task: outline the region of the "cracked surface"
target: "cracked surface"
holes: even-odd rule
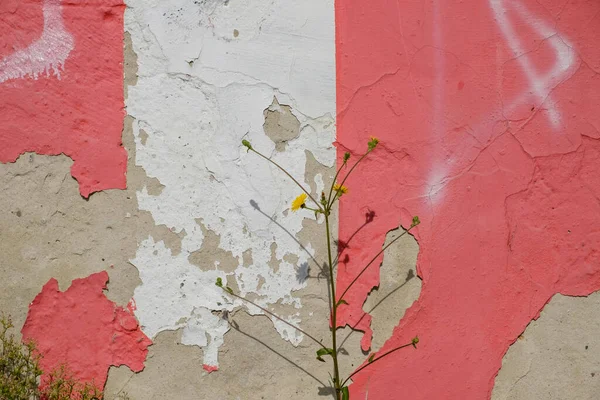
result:
[[[495,1],[453,5],[374,2],[369,8],[338,1],[338,149],[358,156],[372,133],[383,141],[349,184],[351,192],[342,199],[340,238],[347,240],[359,228],[342,260],[340,284],[417,213],[424,223],[397,248],[385,253],[382,269],[375,268],[352,293],[343,321],[367,332],[339,332],[350,355],[341,358],[345,372],[367,357],[358,348],[375,351],[402,344],[418,333],[421,340],[418,350],[399,353],[356,377],[352,397],[388,398],[390,389],[411,398],[592,398],[597,393],[596,294],[586,299],[564,298],[556,292],[580,297],[599,289],[597,160],[600,159],[600,54],[590,37],[600,22],[597,1]],[[315,194],[332,180],[334,113],[333,2],[129,0],[124,64],[129,116],[125,119],[124,141],[129,154],[128,190],[96,192],[87,202],[78,194],[79,187],[68,172],[73,162],[67,156],[47,157],[24,153],[14,163],[0,164],[0,307],[13,315],[18,327],[27,313],[27,306],[52,276],[65,291],[73,280],[105,269],[111,278],[106,297],[124,307],[135,292],[135,309],[145,331],[154,334],[145,371],[135,374],[125,367],[111,368],[107,385],[107,399],[125,390],[134,399],[322,398],[314,387],[327,380],[328,365],[314,362],[314,348],[287,328],[205,291],[214,289],[214,277],[225,276],[233,285],[317,336],[327,338],[327,293],[317,263],[325,252],[317,239],[321,227],[310,216],[291,213],[286,206],[298,193],[278,172],[261,164],[238,145],[242,137],[291,169]],[[29,30],[20,37],[0,36],[0,59],[14,40],[25,47],[39,32]],[[0,10],[9,18],[19,17],[23,2],[3,1]],[[421,288],[421,281],[410,273],[420,246],[417,272],[423,280],[419,300],[406,313]],[[219,317],[226,309],[240,329],[232,329]],[[33,86],[64,83],[40,76]],[[41,11],[30,7],[31,21],[41,21]],[[18,80],[0,86],[16,90]]]
[[[47,155],[67,155],[74,161],[70,172],[79,182],[81,195],[87,198],[93,192],[113,188],[125,189],[126,182],[127,155],[121,141],[123,125],[123,14],[124,6],[121,0],[108,0],[93,4],[81,4],[65,8],[60,0],[29,1],[10,0],[0,3],[0,29],[3,33],[0,39],[0,163],[13,162],[26,151]]]
[[[354,397],[384,398],[392,390],[414,399],[450,398],[473,399],[489,398],[504,353],[555,293],[583,296],[600,289],[600,264],[597,234],[598,214],[597,173],[598,167],[597,114],[588,107],[599,102],[599,76],[588,66],[595,54],[579,55],[593,39],[588,31],[574,25],[575,15],[594,15],[600,10],[597,3],[565,3],[562,9],[550,11],[537,1],[492,1],[446,6],[434,3],[417,7],[398,2],[394,13],[385,1],[358,12],[350,0],[336,7],[338,25],[338,149],[358,154],[364,151],[369,135],[379,136],[381,144],[348,184],[354,196],[343,199],[340,214],[340,238],[346,239],[363,223],[366,210],[375,212],[374,221],[354,237],[345,271],[337,280],[343,288],[382,244],[386,233],[400,222],[406,227],[414,214],[423,222],[414,233],[420,248],[417,270],[424,283],[418,301],[407,311],[382,349],[387,350],[420,336],[419,351],[394,353],[377,367],[361,372],[350,389]],[[350,305],[343,310],[342,321],[365,331],[362,348],[371,347],[370,318],[364,315],[362,304],[370,290],[379,283],[379,271],[373,270],[350,291]],[[563,16],[569,21],[568,33],[561,30]]]
[[[267,0],[250,5],[239,1],[227,3],[218,1],[188,2],[177,0],[153,2],[131,0],[126,15],[126,28],[130,33],[138,62],[137,85],[129,87],[128,112],[133,117],[137,148],[136,163],[163,186],[160,193],[153,194],[144,189],[137,194],[140,208],[149,211],[157,224],[163,224],[182,237],[180,254],[174,254],[161,243],[150,238],[142,243],[132,263],[139,269],[142,283],[135,291],[136,314],[144,331],[152,338],[162,331],[183,328],[182,343],[204,347],[204,364],[212,370],[218,366],[217,351],[229,326],[211,311],[231,311],[242,304],[222,297],[213,283],[218,275],[238,288],[241,294],[253,297],[262,306],[281,305],[284,319],[300,324],[302,300],[294,293],[306,287],[305,266],[313,255],[315,244],[307,241],[302,249],[295,237],[301,230],[303,218],[311,218],[310,212],[290,213],[287,205],[299,193],[286,176],[241,146],[242,137],[286,168],[293,176],[304,177],[306,171],[307,151],[322,165],[332,167],[335,161],[334,134],[333,2],[318,2],[290,6]],[[219,238],[218,247],[227,257],[222,267],[209,257],[202,260],[202,248],[209,248],[212,233]],[[296,346],[303,336],[274,319],[275,327],[282,337]],[[323,179],[321,175],[315,189],[321,190]],[[276,242],[275,257],[270,253]]]

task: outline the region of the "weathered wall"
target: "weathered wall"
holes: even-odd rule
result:
[[[415,232],[420,248],[417,270],[423,281],[420,297],[408,311],[382,350],[404,343],[417,333],[421,339],[419,351],[398,353],[359,374],[350,392],[357,397],[384,398],[392,391],[411,399],[480,399],[490,397],[503,355],[555,293],[583,297],[600,288],[598,175],[600,120],[596,110],[600,96],[600,52],[595,44],[600,4],[594,1],[537,1],[401,2],[381,0],[360,8],[359,2],[339,0],[336,5],[337,25],[338,137],[339,146],[354,153],[362,152],[371,133],[380,136],[383,149],[348,182],[356,191],[341,204],[339,233],[342,240],[357,230],[367,205],[377,217],[355,237],[347,253],[350,260],[337,282],[344,288],[366,259],[379,248],[386,232],[401,221],[406,227],[415,213],[423,222]],[[354,300],[344,309],[343,321],[366,331],[362,347],[370,347],[370,319],[363,315],[362,303],[380,275],[376,269],[351,291]]]
[[[370,134],[380,137],[382,143],[351,180],[339,216],[339,238],[345,247],[338,283],[344,287],[362,265],[418,213],[424,224],[386,251],[381,269],[375,268],[352,291],[342,321],[367,333],[343,329],[343,369],[349,372],[366,359],[363,351],[386,349],[420,335],[420,348],[399,352],[356,376],[351,397],[437,399],[594,399],[599,388],[600,348],[594,335],[600,316],[595,294],[587,298],[556,297],[544,308],[555,293],[582,296],[599,289],[597,174],[600,52],[594,44],[600,6],[594,1],[390,2],[382,0],[364,4],[347,0],[329,1],[152,0],[97,0],[8,0],[0,3],[0,221],[0,310],[12,314],[24,336],[38,339],[48,368],[66,359],[79,377],[105,385],[108,400],[126,392],[134,399],[306,399],[327,396],[328,366],[314,360],[314,347],[287,326],[222,295],[213,284],[216,277],[320,338],[327,338],[327,290],[318,268],[324,257],[322,225],[309,211],[289,212],[289,202],[299,193],[283,175],[240,146],[243,137],[287,168],[316,194],[332,181],[337,150],[363,153]]]

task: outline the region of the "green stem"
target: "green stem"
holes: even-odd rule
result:
[[[250,150],[274,165],[286,174],[297,186],[301,188],[302,192],[303,190],[307,195],[317,206],[322,213],[324,211],[321,206],[311,195],[297,180],[282,167],[277,163],[271,159],[267,157],[261,153],[257,151],[252,148]]]
[[[316,343],[322,348],[327,349],[321,342],[311,335],[298,327],[286,321],[280,317],[261,306],[250,300],[246,298],[231,292],[222,288],[226,293],[232,296],[251,304],[258,308],[264,312],[280,321],[302,333],[311,339]]]
[[[370,362],[362,366],[355,371],[349,376],[344,381],[342,384],[342,387],[355,375],[364,369],[373,364],[377,361],[403,348],[413,345],[412,341],[411,343],[406,344],[395,348],[385,353],[380,356],[375,358]]]
[[[329,268],[329,283],[331,294],[331,300],[332,304],[331,311],[331,321],[332,343],[333,354],[332,355],[334,366],[334,383],[337,399],[340,400],[342,393],[342,385],[340,385],[340,380],[341,382],[339,371],[337,347],[337,303],[335,291],[335,281],[333,265],[330,233],[329,214],[329,209],[324,213],[325,217],[327,241]]]
[[[329,193],[327,203],[329,207],[331,207],[332,201],[331,202],[331,198],[333,191],[333,187],[334,187],[340,172],[341,172],[341,169],[346,165],[347,161],[344,161],[342,165],[337,171],[332,182]]]
[[[344,296],[352,286],[360,277],[367,269],[385,250],[402,237],[409,232],[413,228],[418,225],[411,225],[411,227],[396,238],[392,240],[389,244],[382,248],[371,260],[362,270],[351,282],[346,288],[340,297],[338,302],[344,298]]]
[[[350,175],[356,167],[370,152],[370,150],[368,151],[360,157],[360,159],[353,165],[344,178],[340,184],[342,187]]]

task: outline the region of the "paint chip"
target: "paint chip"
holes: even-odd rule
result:
[[[85,278],[74,280],[69,288],[64,292],[60,292],[57,280],[53,278],[43,288],[30,305],[27,318],[22,330],[23,340],[33,339],[43,357],[40,366],[47,374],[65,362],[78,380],[93,383],[100,388],[104,387],[110,366],[126,365],[135,372],[143,370],[148,348],[152,343],[142,332],[135,317],[131,313],[107,299],[104,293],[109,276],[105,270]],[[42,386],[49,375],[45,374],[42,378]],[[128,309],[135,309],[132,302]]]

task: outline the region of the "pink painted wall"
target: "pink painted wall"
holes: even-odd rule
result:
[[[505,351],[555,293],[584,296],[600,288],[598,229],[600,225],[600,112],[600,51],[597,43],[600,20],[600,2],[567,0],[370,1],[337,0],[337,149],[361,155],[371,134],[380,138],[381,144],[349,182],[352,195],[343,197],[340,215],[340,239],[346,244],[338,281],[342,290],[382,244],[386,233],[419,214],[422,224],[413,232],[420,245],[418,272],[424,283],[420,299],[409,309],[382,351],[407,342],[417,334],[421,340],[418,348],[399,352],[357,375],[351,390],[353,398],[386,399],[488,399]],[[0,10],[0,162],[11,162],[27,151],[51,155],[64,153],[74,160],[72,172],[84,197],[100,190],[125,187],[126,154],[120,142],[123,119],[123,2],[119,0],[2,0]],[[52,279],[32,303],[22,335],[38,340],[47,371],[66,360],[79,378],[103,385],[110,365],[126,364],[136,371],[142,370],[149,342],[130,313],[105,298],[106,272],[76,281],[63,293]],[[365,331],[361,347],[371,349],[370,317],[361,309],[368,292],[379,283],[379,270],[373,267],[350,292],[349,305],[342,309],[341,322]]]
[[[556,292],[579,297],[600,289],[600,188],[600,54],[597,31],[600,26],[600,5],[597,1],[519,0],[457,1],[402,1],[376,0],[368,3],[338,0],[336,6],[337,29],[338,151],[364,152],[370,134],[379,137],[382,143],[348,183],[354,195],[343,198],[340,213],[340,237],[344,242],[365,223],[366,212],[373,211],[376,217],[354,236],[342,258],[338,283],[342,289],[382,245],[386,233],[401,223],[408,227],[412,215],[419,215],[422,223],[415,232],[420,247],[417,271],[424,283],[419,299],[406,313],[382,351],[404,343],[417,334],[421,340],[418,350],[400,351],[360,373],[351,388],[352,397],[373,399],[396,398],[425,399],[489,399],[504,353]],[[350,291],[352,300],[342,313],[342,322],[366,331],[362,344],[365,350],[371,346],[370,318],[361,309],[368,292],[379,283],[379,271],[375,267]]]
[[[134,315],[129,311],[117,306],[106,297],[103,291],[108,281],[108,274],[104,271],[82,279],[74,280],[66,291],[61,292],[55,279],[50,280],[32,302],[22,333],[24,340],[33,339],[42,357],[40,365],[44,372],[41,383],[43,387],[52,371],[65,363],[77,381],[94,383],[99,389],[103,389],[107,379],[109,367],[126,365],[135,372],[142,371],[151,341],[141,330]]]
[[[114,188],[125,188],[126,153],[121,143],[124,112],[123,93],[123,17],[124,5],[122,0],[3,0],[0,4],[0,112],[0,162],[13,162],[24,152],[52,155],[65,154],[74,160],[72,174],[79,182],[81,195],[85,197],[96,191]]]

